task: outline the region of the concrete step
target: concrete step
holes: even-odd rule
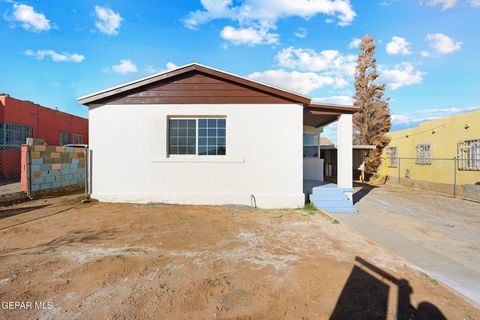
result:
[[[344,206],[330,207],[326,207],[319,204],[319,205],[314,204],[316,208],[327,212],[330,213],[358,213],[358,210],[353,206]]]
[[[326,203],[328,202],[321,202],[315,201],[311,203],[315,205],[323,208],[327,208],[344,207],[353,207],[352,203],[350,202],[342,202],[338,201],[332,202]]]
[[[312,188],[312,193],[316,193],[331,192],[343,192],[341,193],[348,192],[352,192],[355,190],[352,188],[342,188],[332,187],[328,187],[318,186],[320,187],[316,187]]]
[[[309,197],[310,201],[336,201],[345,200],[349,201],[347,197],[343,194],[337,195],[331,194],[333,195],[317,194],[310,194]]]

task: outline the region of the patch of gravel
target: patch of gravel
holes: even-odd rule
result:
[[[94,247],[87,250],[81,251],[67,251],[63,252],[63,255],[80,263],[85,263],[95,259],[100,258],[111,256],[148,256],[156,252],[155,248],[140,247],[130,246],[125,246],[123,247]]]

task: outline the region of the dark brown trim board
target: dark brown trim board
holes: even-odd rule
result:
[[[225,84],[233,85],[271,96],[276,97],[275,101],[282,100],[284,104],[286,101],[304,105],[310,103],[310,98],[291,92],[277,88],[238,76],[194,63],[171,71],[145,78],[79,98],[78,101],[82,104],[87,105],[95,103],[101,103],[114,100],[119,97],[124,97],[132,92],[137,93],[141,87],[143,92],[147,86],[150,88],[163,82],[174,83],[177,78],[186,75],[201,74],[211,79],[215,79],[219,80]],[[249,102],[247,98],[251,96],[240,99],[233,99],[231,102],[226,99],[217,99],[221,102],[212,101],[207,99],[186,99],[185,103],[259,103],[255,101]],[[166,99],[164,103],[178,103],[176,100]],[[192,85],[197,88],[201,88],[201,83],[197,83],[193,82]],[[276,103],[265,99],[262,102],[260,98],[260,103]],[[147,103],[152,103],[152,99],[146,99]],[[209,98],[208,93],[204,97]],[[208,90],[208,86],[203,87]],[[211,86],[215,83],[209,83]],[[180,98],[187,98],[183,96]],[[136,103],[132,101],[130,103]]]

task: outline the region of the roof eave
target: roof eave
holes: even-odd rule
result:
[[[247,86],[255,88],[269,93],[275,95],[280,96],[297,103],[305,105],[310,104],[311,100],[310,98],[287,90],[236,75],[209,67],[196,63],[192,63],[187,65],[182,66],[175,69],[143,78],[127,83],[78,98],[77,101],[82,104],[87,105],[99,100],[110,97],[117,94],[159,81],[178,75],[195,70],[207,74],[218,77]]]

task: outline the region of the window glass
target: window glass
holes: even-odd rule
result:
[[[319,135],[317,134],[304,134],[303,137],[303,144],[306,145],[319,145]]]
[[[471,139],[469,140],[460,141],[457,146],[458,170],[473,170],[477,171],[480,170],[480,139]]]
[[[169,122],[169,154],[193,155],[196,154],[196,120],[188,119],[170,119]]]
[[[226,155],[226,119],[208,118],[200,118],[198,119],[169,119],[169,154],[175,155],[179,154],[198,155]]]
[[[5,123],[0,123],[0,144],[12,145],[13,146],[25,144],[27,138],[32,137],[33,131],[33,127],[27,126],[21,124]]]
[[[416,164],[424,165],[428,165],[432,163],[432,149],[431,144],[417,144],[416,149]]]

